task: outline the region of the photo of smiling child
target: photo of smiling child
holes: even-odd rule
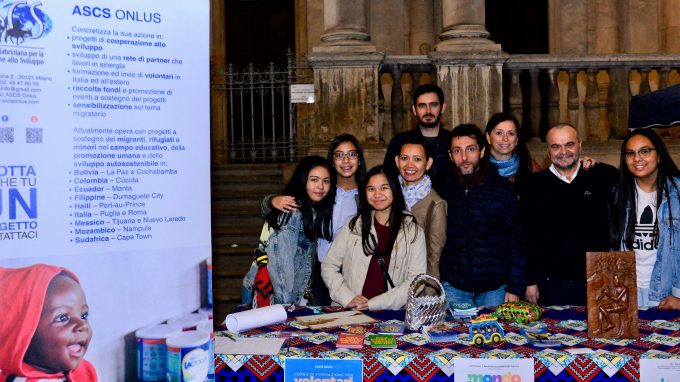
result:
[[[64,268],[50,265],[38,264],[21,268],[0,268],[0,311],[4,317],[0,321],[0,364],[0,382],[21,381],[31,382],[44,381],[69,381],[73,382],[98,381],[96,370],[84,357],[92,336],[92,330],[88,321],[89,310],[84,292],[76,275]]]

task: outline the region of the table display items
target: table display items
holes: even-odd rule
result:
[[[498,343],[505,340],[505,333],[497,318],[487,314],[484,314],[470,321],[469,326],[469,338],[470,344],[480,347],[487,343]]]
[[[345,333],[347,332],[338,334],[338,338],[336,344],[336,348],[349,348],[353,349],[362,348],[364,345],[365,335],[357,333]]]
[[[543,323],[539,322],[532,322],[531,324],[525,325],[520,325],[520,334],[526,338],[530,343],[532,345],[538,347],[559,347],[563,345],[557,340],[551,338],[551,333],[547,330],[547,326]]]
[[[543,310],[541,307],[526,301],[519,301],[515,302],[506,302],[497,307],[495,311],[491,315],[505,321],[510,321],[518,323],[526,323],[535,321],[539,319]]]
[[[419,330],[422,326],[437,324],[444,321],[447,307],[445,292],[440,282],[434,277],[424,274],[420,274],[414,278],[409,288],[408,297],[406,307],[406,326],[412,330]],[[438,294],[434,296],[426,295],[425,290],[430,287],[434,288]]]
[[[469,303],[451,303],[450,306],[450,311],[453,319],[455,320],[467,322],[478,315],[479,308],[473,304]]]
[[[427,335],[430,342],[451,342],[455,341],[458,337],[459,332],[454,325],[445,322],[440,324],[428,326],[423,329],[423,334]]]
[[[610,252],[586,252],[587,291],[587,304],[588,338],[637,339],[639,334],[638,329],[636,269],[636,259],[633,251],[614,251]]]

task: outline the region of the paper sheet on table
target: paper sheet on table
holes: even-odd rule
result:
[[[282,338],[264,338],[260,337],[256,338],[239,338],[237,337],[235,341],[227,337],[215,337],[215,354],[237,354],[260,355],[277,355],[286,339]]]

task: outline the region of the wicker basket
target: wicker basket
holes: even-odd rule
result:
[[[443,322],[445,317],[447,305],[445,293],[441,283],[434,277],[424,274],[419,274],[410,285],[406,307],[406,325],[412,330],[419,330],[422,326],[436,324]],[[422,296],[426,285],[438,287],[439,296]]]

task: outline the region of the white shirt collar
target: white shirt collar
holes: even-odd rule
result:
[[[581,165],[580,161],[579,161],[576,169],[571,179],[569,179],[558,172],[554,164],[551,164],[549,168],[552,173],[561,180],[569,184],[576,178],[580,169]]]

